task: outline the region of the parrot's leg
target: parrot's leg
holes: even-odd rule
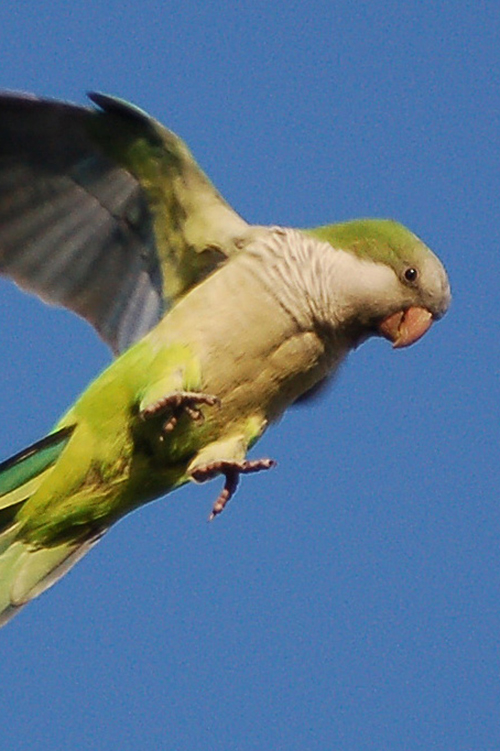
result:
[[[169,414],[163,426],[163,432],[171,432],[175,427],[179,419],[183,414],[187,414],[193,421],[202,421],[203,415],[199,407],[203,404],[209,406],[217,406],[221,403],[217,396],[197,392],[183,391],[178,391],[167,395],[141,410],[139,415],[142,420],[146,421],[164,414]]]
[[[225,477],[225,484],[223,489],[214,503],[209,519],[211,521],[224,510],[225,506],[234,494],[237,488],[240,474],[247,474],[269,469],[276,465],[275,461],[268,458],[255,460],[233,461],[223,460],[217,461],[195,469],[192,471],[191,475],[196,482],[204,482],[214,478],[217,475],[222,473]]]

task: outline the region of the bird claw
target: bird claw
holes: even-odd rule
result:
[[[153,404],[147,407],[140,412],[140,416],[142,420],[147,421],[165,413],[171,413],[163,425],[163,432],[168,433],[172,431],[176,426],[180,417],[185,413],[195,422],[203,421],[203,414],[199,405],[216,406],[220,406],[220,400],[215,396],[198,392],[178,391],[163,397]]]
[[[276,462],[268,458],[254,460],[247,460],[240,462],[224,460],[214,462],[193,470],[192,475],[193,479],[198,482],[204,482],[212,479],[217,475],[222,473],[225,477],[225,483],[223,489],[214,503],[208,520],[211,521],[224,510],[225,507],[236,491],[239,481],[240,474],[248,474],[269,469],[276,466]]]

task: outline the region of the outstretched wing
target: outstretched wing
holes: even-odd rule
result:
[[[124,350],[156,324],[166,308],[237,249],[237,239],[248,225],[227,205],[194,160],[183,141],[140,110],[124,101],[99,94],[89,95],[99,110],[17,94],[4,94],[0,96],[0,272],[48,302],[63,305],[87,319],[116,353]]]

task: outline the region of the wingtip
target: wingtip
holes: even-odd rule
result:
[[[148,113],[136,105],[132,104],[121,98],[105,94],[101,92],[88,91],[86,96],[104,112],[122,117],[131,118],[142,123],[150,123],[152,118]]]

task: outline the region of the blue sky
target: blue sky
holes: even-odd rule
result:
[[[272,455],[280,465],[272,472],[245,479],[229,509],[211,526],[205,519],[221,483],[185,489],[126,518],[56,587],[34,603],[0,633],[0,742],[4,749],[148,749],[249,751],[255,749],[362,751],[412,750],[496,751],[500,746],[500,597],[498,253],[500,8],[496,2],[251,2],[68,2],[34,0],[28,4],[3,3],[0,8],[1,87],[83,102],[86,90],[102,90],[135,101],[181,135],[228,201],[250,222],[309,226],[361,216],[391,216],[410,226],[440,255],[449,270],[454,297],[449,315],[412,349],[394,353],[385,341],[371,341],[353,355],[328,393],[311,405],[294,409],[259,443],[254,455]],[[64,311],[45,307],[7,282],[0,282],[1,415],[0,454],[6,457],[42,435],[111,357],[88,326]]]

